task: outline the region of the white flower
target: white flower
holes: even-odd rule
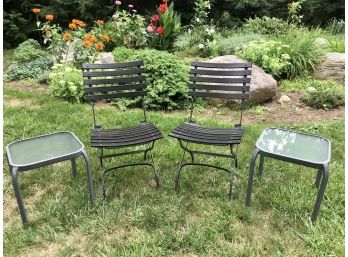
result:
[[[210,31],[211,34],[215,33],[215,31],[213,27]]]
[[[200,20],[197,16],[196,21],[196,22],[200,22]]]
[[[203,49],[204,47],[204,45],[203,44],[199,44],[198,47],[199,49]]]
[[[208,9],[211,9],[211,5],[209,3],[208,5]]]
[[[191,33],[193,31],[190,29],[188,29],[188,33]]]

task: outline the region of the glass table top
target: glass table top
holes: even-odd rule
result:
[[[329,163],[331,156],[331,145],[330,141],[322,137],[289,130],[283,129],[272,128],[268,128],[263,131],[256,144],[256,147],[261,151],[273,154],[295,159],[302,160],[307,162],[316,163]]]
[[[10,165],[15,166],[25,166],[59,158],[79,152],[83,150],[84,146],[74,134],[70,132],[58,132],[56,133],[50,134],[18,141],[12,143],[7,146],[7,153]]]

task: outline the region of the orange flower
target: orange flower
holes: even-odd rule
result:
[[[86,39],[86,40],[83,41],[83,46],[86,47],[90,47],[92,44],[92,42]]]
[[[90,34],[86,35],[85,41],[86,40],[90,41],[94,43],[98,41],[97,40],[96,37]]]
[[[33,8],[32,11],[35,15],[36,14],[40,13],[41,9],[39,8]]]
[[[102,20],[97,20],[96,23],[101,26],[105,25],[104,24],[104,21]]]
[[[65,41],[69,41],[73,38],[72,37],[71,33],[67,32],[64,32],[63,38]]]
[[[47,14],[45,17],[46,20],[50,22],[51,21],[54,19],[54,16],[50,14]]]
[[[85,27],[86,25],[84,22],[77,19],[73,19],[72,22],[74,24],[81,27]]]
[[[109,36],[105,34],[106,35],[102,35],[101,39],[103,39],[101,40],[108,43],[110,40]]]
[[[68,27],[72,30],[75,30],[77,28],[76,24],[72,23],[71,24],[70,22]]]
[[[104,49],[104,45],[102,43],[98,42],[95,44],[95,47],[98,52],[99,51],[103,51]]]

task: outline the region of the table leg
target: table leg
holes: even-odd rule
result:
[[[87,175],[89,191],[90,199],[90,200],[93,205],[94,199],[93,181],[93,180],[91,172],[90,161],[88,156],[85,150],[84,149],[81,153],[85,160],[87,171]]]
[[[24,225],[28,224],[28,220],[26,214],[25,208],[24,205],[20,192],[18,181],[18,169],[17,167],[13,167],[11,168],[12,180],[12,185],[13,185],[17,201],[21,217],[23,224]]]
[[[259,167],[258,174],[260,176],[264,175],[263,174],[264,162],[264,156],[262,155],[260,155]]]
[[[317,176],[315,182],[315,187],[318,188],[319,188],[320,183],[323,171],[321,170],[323,169],[318,169],[317,174]]]
[[[253,180],[254,175],[255,163],[256,160],[258,155],[259,155],[259,150],[257,149],[255,149],[252,155],[252,157],[250,163],[249,176],[247,189],[246,198],[246,205],[250,205],[251,196]]]
[[[322,169],[322,177],[319,190],[314,208],[312,213],[311,220],[314,222],[317,218],[320,208],[321,203],[323,199],[324,194],[328,180],[329,176],[329,171],[328,164],[324,164]]]
[[[72,160],[71,158],[72,169],[72,173],[75,178],[77,176],[76,165],[76,160],[74,157]]]

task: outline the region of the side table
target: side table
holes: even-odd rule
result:
[[[84,148],[84,146],[78,138],[71,132],[64,131],[21,140],[10,143],[6,148],[7,154],[7,158],[11,173],[12,179],[12,185],[13,185],[20,213],[23,224],[26,225],[28,222],[24,205],[20,192],[18,178],[20,172],[30,170],[51,164],[68,160],[71,160],[73,176],[76,176],[76,158],[82,155],[86,163],[88,183],[89,193],[89,199],[93,204],[94,198],[93,184],[89,158]]]
[[[247,191],[246,196],[246,205],[250,205],[251,196],[254,173],[256,159],[260,154],[259,171],[259,175],[262,175],[263,171],[264,157],[268,157],[318,169],[315,182],[315,186],[319,189],[313,211],[310,219],[314,222],[318,215],[328,180],[329,176],[329,164],[331,156],[331,142],[323,137],[279,128],[268,128],[263,131],[256,144],[250,163],[250,167]]]

